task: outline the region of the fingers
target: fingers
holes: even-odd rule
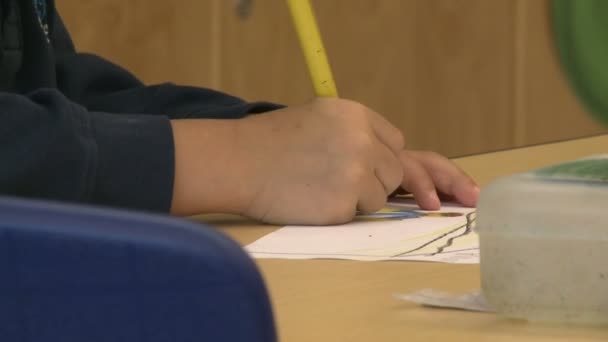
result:
[[[413,157],[409,151],[403,151],[399,154],[403,169],[402,187],[413,194],[418,204],[422,209],[429,210],[438,210],[440,207],[440,201],[437,195],[435,186],[433,180],[427,171],[417,159]]]
[[[357,205],[358,210],[364,213],[372,213],[377,211],[383,208],[387,201],[387,195],[383,185],[380,181],[375,175],[371,175],[360,185],[361,193],[359,196],[359,201]]]
[[[357,205],[357,209],[364,213],[372,213],[384,207],[387,201],[388,195],[400,185],[403,175],[403,169],[397,156],[386,146],[378,142],[374,151],[375,161],[372,167],[364,175],[359,184],[359,199]]]
[[[390,123],[388,120],[381,115],[374,112],[371,113],[372,119],[372,126],[376,135],[378,139],[392,151],[396,154],[400,153],[404,149],[405,145],[404,137],[401,131]]]
[[[374,212],[382,208],[386,204],[388,196],[400,185],[403,177],[403,168],[397,155],[382,143],[377,142],[373,154],[375,161],[374,160],[373,174],[368,174],[367,181],[362,184],[361,189],[362,191],[359,197],[358,209],[365,213],[369,213]]]
[[[463,205],[472,207],[476,206],[479,195],[479,189],[473,179],[471,178],[452,162],[446,158],[434,152],[414,151],[408,151],[408,156],[419,163],[425,170],[439,192],[454,199]]]
[[[388,147],[378,142],[375,155],[377,159],[375,166],[375,175],[383,186],[385,190],[385,195],[387,197],[397,189],[401,183],[403,176],[403,168],[399,159]]]

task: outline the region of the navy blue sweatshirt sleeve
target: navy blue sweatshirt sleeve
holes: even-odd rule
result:
[[[0,155],[2,160],[11,162],[0,167],[0,188],[3,193],[24,197],[40,198],[155,211],[166,211],[170,208],[173,176],[173,145],[171,129],[167,118],[162,116],[143,117],[139,115],[118,115],[88,111],[69,100],[56,90],[42,89],[27,95],[0,93]]]
[[[170,119],[189,118],[238,118],[246,115],[275,109],[280,106],[266,103],[248,103],[240,99],[211,90],[165,84],[147,87],[126,70],[94,55],[77,53],[59,17],[54,14],[51,19],[50,50],[36,20],[24,17],[24,63],[20,71],[21,88],[14,92],[0,92],[0,187],[0,193],[25,197],[42,198],[151,211],[168,212],[171,206],[174,171],[174,148]],[[31,12],[31,4],[22,10]]]
[[[172,119],[187,118],[214,118],[229,119],[240,118],[250,114],[261,113],[281,108],[281,105],[265,102],[248,102],[233,96],[209,89],[177,85],[169,83],[147,86],[126,70],[96,55],[76,52],[68,33],[59,16],[55,16],[53,33],[55,50],[55,57],[57,61],[57,80],[59,89],[69,98],[90,110],[117,113],[127,113],[153,115],[165,115]]]
[[[116,65],[97,56],[84,53],[77,53],[60,57],[57,67],[58,73],[58,84],[63,93],[90,110],[117,113],[127,113],[149,115],[165,115],[172,119],[192,118],[229,119],[241,118],[250,114],[265,112],[281,108],[280,105],[264,102],[247,102],[239,98],[223,93],[209,89],[185,86],[180,86],[170,83],[147,86],[142,84],[127,71]]]

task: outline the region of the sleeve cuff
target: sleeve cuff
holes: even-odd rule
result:
[[[246,113],[251,114],[257,114],[276,110],[281,109],[286,107],[287,106],[283,105],[267,102],[254,102],[246,104],[246,109],[247,107]]]
[[[168,117],[152,115],[137,115],[97,113],[91,113],[92,132],[97,143],[98,155],[92,201],[97,204],[118,207],[157,212],[169,212],[171,205],[173,191],[174,171],[174,146],[172,129]]]

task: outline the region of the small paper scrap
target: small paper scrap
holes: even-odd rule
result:
[[[481,312],[495,312],[486,301],[480,291],[458,295],[443,292],[431,289],[424,289],[419,291],[407,294],[395,294],[394,297],[401,300],[409,301],[426,306],[439,308],[454,309]]]

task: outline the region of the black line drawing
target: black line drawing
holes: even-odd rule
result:
[[[345,257],[375,257],[368,254],[344,253],[317,253],[295,252],[280,252],[262,251],[250,250],[250,253],[256,253],[272,255],[299,255],[316,256],[319,258],[329,258],[326,256]],[[464,248],[460,249],[442,252],[442,254],[447,254],[478,251],[478,248]],[[412,254],[406,256],[411,257],[430,256],[428,253],[422,253],[420,254]],[[472,255],[476,255],[476,253],[469,253]],[[391,260],[389,259],[382,259],[385,260]]]
[[[332,227],[311,227],[289,226],[284,228],[291,229],[280,234],[267,236],[268,240],[256,246],[257,241],[246,249],[256,257],[269,258],[284,256],[285,258],[379,260],[389,261],[408,260],[435,261],[453,263],[478,263],[479,257],[478,241],[474,230],[476,219],[476,211],[472,209],[443,208],[443,211],[429,212],[396,206],[385,208],[373,214],[361,215],[353,223],[352,227],[348,225],[335,227],[338,230],[332,231]],[[300,239],[304,229],[313,229],[305,239]],[[333,239],[340,239],[336,232],[344,235],[340,242],[332,246]],[[386,222],[387,230],[383,230],[383,222]]]
[[[453,245],[454,240],[465,236],[469,234],[473,231],[473,225],[476,219],[475,214],[476,214],[473,210],[473,212],[467,214],[466,216],[465,231],[460,234],[456,236],[449,238],[443,246],[438,247],[436,252],[430,255],[436,255],[444,252],[445,249]]]
[[[443,253],[445,248],[450,247],[455,239],[460,238],[467,235],[472,232],[472,226],[475,221],[474,215],[476,215],[474,211],[465,216],[467,221],[463,224],[441,235],[426,242],[419,246],[404,252],[392,255],[389,257],[399,257],[412,256],[409,254],[418,251],[430,245],[435,242],[440,240],[464,228],[464,231],[460,234],[456,236],[449,238],[444,245],[438,247],[436,252],[422,255],[434,256],[438,254]]]

